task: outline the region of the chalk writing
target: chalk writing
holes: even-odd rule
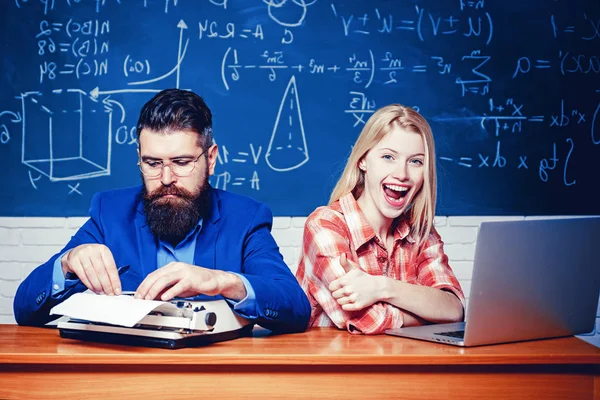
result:
[[[514,0],[501,3],[479,0],[424,0],[417,2],[332,0],[238,0],[14,0],[3,5],[4,18],[0,33],[5,40],[0,88],[0,149],[3,161],[11,168],[10,184],[20,191],[22,203],[7,194],[0,198],[0,214],[86,215],[91,195],[99,190],[140,184],[137,162],[137,120],[141,106],[165,87],[192,90],[203,96],[213,113],[215,140],[218,145],[216,169],[210,180],[212,186],[252,196],[269,204],[277,215],[306,215],[325,202],[361,129],[378,108],[395,102],[416,108],[429,122],[436,140],[437,163],[440,168],[438,213],[450,214],[600,213],[600,206],[584,193],[595,186],[600,150],[600,53],[600,3],[581,0],[535,4]],[[572,204],[572,198],[582,199],[578,210]],[[553,192],[550,202],[543,195]]]

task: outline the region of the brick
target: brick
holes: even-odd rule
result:
[[[473,261],[453,261],[455,262],[450,262],[450,266],[452,269],[455,275],[458,280],[469,280],[472,278],[473,266]]]
[[[20,281],[6,281],[0,280],[0,295],[7,298],[14,298],[15,295],[20,283]]]
[[[277,243],[281,247],[301,247],[302,245],[303,230],[299,228],[291,228],[289,229],[273,231],[273,235]]]
[[[69,217],[71,218],[67,218],[66,224],[67,228],[75,229],[79,229],[89,218],[90,217]]]
[[[13,299],[11,298],[0,297],[0,315],[13,315]]]
[[[1,261],[15,262],[42,263],[47,261],[50,257],[59,252],[62,248],[62,246],[19,246],[2,247],[0,246]]]
[[[2,217],[0,220],[0,227],[13,228],[61,228],[65,227],[66,222],[66,218],[44,217]]]
[[[307,217],[293,217],[292,220],[292,226],[296,228],[299,228],[304,229],[305,224],[307,219]]]
[[[457,217],[450,216],[448,219],[448,226],[480,226],[481,222],[490,221],[508,221],[521,220],[525,218],[522,216],[481,216],[465,217],[463,216]]]
[[[458,261],[474,261],[475,244],[448,244],[444,246],[445,252],[451,261],[451,262]]]
[[[21,230],[21,242],[25,245],[43,245],[41,246],[49,245],[64,246],[71,238],[73,230],[64,229],[42,229],[34,228],[32,229],[25,229]]]
[[[459,280],[459,282],[460,284],[466,299],[470,298],[471,280]]]
[[[22,264],[18,263],[0,262],[0,280],[11,281],[20,281],[22,277]]]
[[[273,224],[273,230],[288,229],[291,225],[291,217],[274,217]]]
[[[42,264],[34,263],[22,263],[22,279],[24,279],[31,274],[32,271]],[[46,261],[48,260],[43,260]]]
[[[435,216],[434,219],[434,225],[437,229],[437,227],[446,226],[448,217],[444,216]]]
[[[475,243],[478,229],[477,227],[448,227],[444,227],[436,228],[442,239],[446,244],[454,244],[459,243],[466,244]]]
[[[16,324],[16,320],[15,320],[13,315],[0,315],[0,324]]]
[[[292,267],[297,267],[298,262],[299,252],[298,248],[292,247],[281,247],[280,251],[284,258],[285,263],[289,266],[291,270]]]
[[[74,229],[76,228],[69,228],[65,229],[65,237],[69,238],[66,241],[61,244],[66,245],[67,241],[71,239],[77,232],[79,229],[80,228]]]
[[[293,265],[288,265],[292,274],[295,275],[297,271],[298,267],[298,264],[297,263]]]
[[[20,243],[18,231],[17,229],[4,228],[0,228],[0,245],[5,245],[18,246]]]

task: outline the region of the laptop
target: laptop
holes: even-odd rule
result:
[[[472,281],[465,322],[390,329],[386,334],[460,346],[473,346],[567,336],[594,331],[600,287],[600,217],[484,222],[480,226],[476,244]]]

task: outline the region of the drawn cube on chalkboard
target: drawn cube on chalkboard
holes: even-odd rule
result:
[[[49,178],[51,182],[77,180],[110,175],[111,133],[112,110],[107,104],[90,97],[83,91],[76,89],[64,90],[60,89],[48,94],[37,92],[21,94],[23,119],[22,128],[22,163]]]
[[[266,161],[270,168],[276,171],[287,171],[295,169],[306,163],[309,159],[308,150],[307,146],[295,77],[292,76],[285,91],[277,116],[272,135],[267,150],[265,157]]]

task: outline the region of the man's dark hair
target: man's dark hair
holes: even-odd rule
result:
[[[157,94],[142,107],[137,125],[137,135],[138,139],[142,130],[146,129],[167,134],[171,131],[193,131],[198,133],[198,144],[205,150],[209,148],[213,143],[212,124],[212,113],[201,97],[190,91],[175,89],[165,89]]]

